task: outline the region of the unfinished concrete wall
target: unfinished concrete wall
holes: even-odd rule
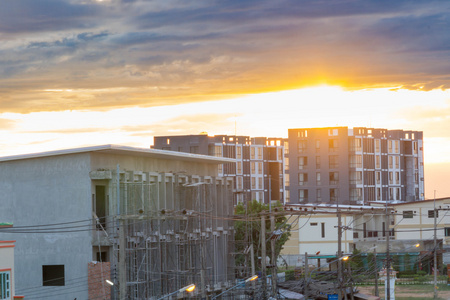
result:
[[[61,299],[61,295],[70,295],[71,298],[88,299],[87,289],[73,288],[83,283],[87,284],[87,262],[92,260],[90,223],[91,215],[91,199],[89,171],[90,165],[88,154],[74,154],[70,155],[8,161],[0,163],[0,220],[13,223],[12,233],[0,232],[0,240],[16,240],[15,255],[15,271],[16,293],[30,299],[44,296],[48,299]],[[43,286],[43,265],[64,265],[65,281],[65,286]],[[47,225],[58,224],[60,225],[35,227],[37,225]],[[76,282],[72,280],[74,278],[78,278]],[[69,223],[83,221],[78,223]]]

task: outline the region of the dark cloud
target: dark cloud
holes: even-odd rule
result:
[[[1,2],[0,19],[0,33],[24,33],[45,31],[50,32],[61,31],[67,29],[82,28],[86,28],[97,22],[94,17],[100,12],[100,6],[94,5],[81,4],[82,1],[74,2],[59,0],[42,0],[38,1],[30,0],[23,0],[19,1],[11,0],[6,0]]]
[[[179,0],[157,1],[42,0],[2,1],[0,13],[0,89],[0,110],[6,111],[54,110],[119,107],[130,105],[149,106],[207,100],[230,95],[294,88],[320,83],[341,84],[354,89],[378,86],[402,86],[413,89],[450,88],[450,1],[367,1],[351,0],[329,1],[318,0],[288,1],[198,1],[188,2]],[[50,89],[72,89],[79,93],[77,97],[43,92]]]

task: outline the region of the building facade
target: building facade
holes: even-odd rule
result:
[[[280,138],[252,137],[246,136],[224,135],[211,136],[200,134],[202,135],[166,136],[162,136],[154,137],[154,148],[158,149],[192,153],[221,157],[232,158],[236,162],[220,165],[218,172],[219,176],[234,178],[235,204],[245,201],[256,200],[262,203],[267,203],[277,200],[284,204],[284,169],[283,140]]]
[[[192,283],[197,285],[196,293],[203,295],[217,293],[234,282],[234,261],[231,252],[234,236],[230,217],[233,213],[232,197],[233,191],[232,180],[217,176],[217,166],[234,160],[222,158],[111,145],[98,146],[0,158],[0,219],[15,224],[14,228],[0,228],[0,240],[8,241],[15,237],[16,243],[15,269],[16,291],[30,299],[57,299],[68,298],[87,299],[94,296],[109,299],[110,293],[114,299],[142,299],[159,298]],[[107,279],[114,283],[113,287],[107,283]]]
[[[424,200],[423,132],[417,131],[392,130],[360,127],[350,129],[345,127],[335,127],[331,128],[311,128],[289,129],[288,135],[289,153],[287,154],[289,167],[289,188],[288,186],[290,203],[337,203],[355,205],[362,205],[371,201],[407,202]]]

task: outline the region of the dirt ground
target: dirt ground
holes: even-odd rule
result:
[[[421,286],[418,287],[413,285],[395,285],[395,298],[412,298],[410,299],[418,298],[428,298],[433,299],[434,292],[432,286],[431,286],[430,290],[426,290]],[[358,286],[359,292],[370,295],[375,295],[375,290],[374,286]],[[438,290],[438,298],[441,299],[450,300],[450,290]],[[384,299],[384,288],[382,285],[379,289],[379,294],[382,299]]]

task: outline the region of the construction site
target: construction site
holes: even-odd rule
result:
[[[95,225],[101,234],[95,235],[93,243],[94,251],[100,248],[98,257],[102,258],[103,249],[110,248],[111,280],[114,284],[113,299],[156,299],[193,283],[198,286],[194,295],[204,298],[208,295],[217,293],[234,283],[235,276],[234,259],[231,253],[234,246],[232,191],[232,179],[169,173],[158,173],[123,171],[113,172],[106,170],[91,172],[91,178],[96,185],[95,214],[98,221]],[[109,199],[104,198],[101,188],[107,186]],[[108,184],[102,185],[106,180]]]

